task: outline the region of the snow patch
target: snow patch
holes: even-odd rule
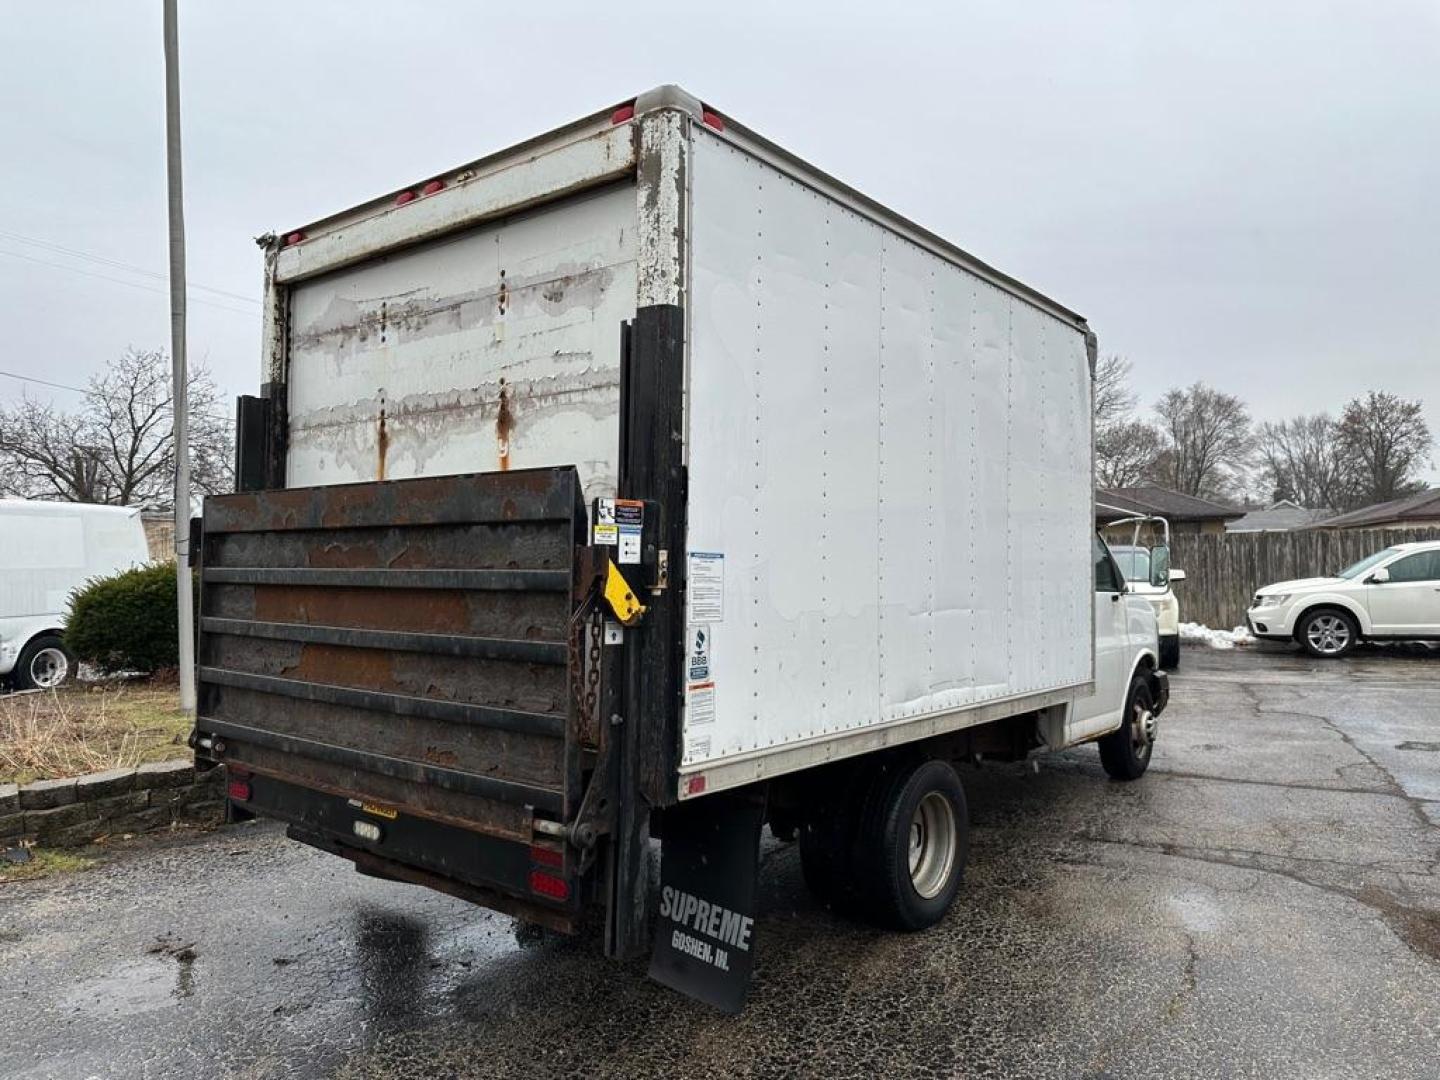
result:
[[[1179,627],[1179,636],[1183,642],[1205,645],[1213,649],[1228,650],[1237,647],[1246,647],[1254,645],[1256,640],[1246,627],[1238,626],[1231,630],[1216,630],[1197,623],[1188,623],[1182,622]]]

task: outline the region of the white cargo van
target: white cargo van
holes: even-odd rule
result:
[[[19,689],[57,687],[74,674],[75,660],[64,644],[63,633],[71,592],[91,578],[111,574],[148,561],[148,553],[139,508],[40,501],[0,499],[0,679]]]
[[[642,951],[656,910],[652,975],[725,1008],[738,1008],[752,964],[758,831],[799,841],[806,879],[821,899],[894,928],[923,929],[944,916],[960,889],[969,832],[957,761],[1009,759],[1097,740],[1110,775],[1132,780],[1144,772],[1167,693],[1150,605],[1131,594],[1093,527],[1091,394],[1095,341],[1082,317],[849,188],[677,88],[666,86],[504,151],[267,240],[263,393],[240,401],[239,493],[207,500],[203,519],[197,763],[228,766],[231,814],[281,818],[295,838],[351,860],[361,871],[429,886],[572,933],[599,907],[611,956]],[[662,841],[659,896],[648,873],[652,836]]]

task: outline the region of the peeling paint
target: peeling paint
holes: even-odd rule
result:
[[[637,203],[638,208],[639,256],[637,305],[682,304],[685,287],[684,243],[688,146],[687,117],[678,111],[661,110],[644,115],[642,119],[637,167],[639,188]]]
[[[613,495],[617,469],[621,323],[635,314],[638,240],[634,189],[617,187],[449,240],[302,284],[292,291],[292,378],[289,385],[289,481],[297,486],[456,473],[577,464],[588,495]],[[378,447],[380,410],[384,410],[384,447]]]
[[[502,269],[497,285],[442,296],[422,287],[393,296],[352,299],[336,293],[321,313],[293,331],[292,342],[296,351],[320,348],[352,354],[370,346],[373,338],[381,344],[402,345],[429,338],[492,326],[500,319],[534,315],[562,315],[576,308],[592,311],[601,306],[617,278],[616,266],[565,263],[548,271],[513,282]]]

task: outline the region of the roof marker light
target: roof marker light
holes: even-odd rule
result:
[[[399,206],[405,205],[417,198],[416,193],[410,189],[402,192],[396,197],[394,205]]]
[[[612,114],[611,121],[612,125],[616,125],[627,122],[635,117],[635,110],[634,103],[632,102],[619,108]]]
[[[445,185],[444,181],[440,179],[434,179],[424,185],[420,193],[422,197],[432,195],[444,189]]]
[[[305,234],[300,231],[290,233],[286,236],[284,242],[285,246],[291,246],[303,242],[306,238]]]
[[[722,132],[725,130],[725,121],[720,115],[707,108],[702,110],[702,122],[716,130]]]

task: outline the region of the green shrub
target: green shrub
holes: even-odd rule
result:
[[[93,664],[104,672],[133,671],[151,673],[178,665],[178,622],[176,606],[176,575],[174,563],[157,563],[90,580],[72,594],[69,620],[65,632],[65,641],[80,660]]]

